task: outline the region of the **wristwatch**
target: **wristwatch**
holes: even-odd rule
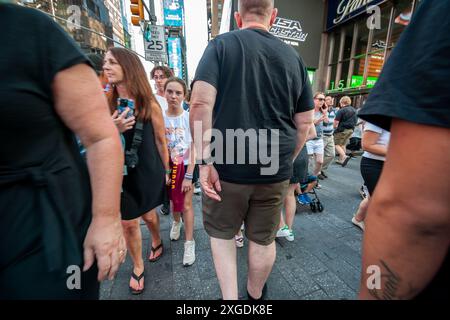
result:
[[[201,160],[201,164],[199,165],[213,165],[214,162],[212,157],[209,157]]]

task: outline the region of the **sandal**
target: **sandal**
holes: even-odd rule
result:
[[[347,156],[344,161],[343,161],[341,165],[343,166],[341,167],[345,167],[351,158],[350,156]]]
[[[137,282],[139,286],[140,281],[144,276],[144,272],[142,272],[142,274],[138,276],[137,276],[133,271],[131,276],[134,280],[138,281]],[[133,295],[137,295],[141,294],[144,290],[144,288],[140,290],[136,290],[130,286],[128,287]]]
[[[236,247],[241,248],[244,246],[244,237],[242,236],[235,235],[235,239]]]
[[[149,262],[155,262],[160,259],[164,252],[164,249],[162,239],[161,242],[156,248],[152,247],[151,248],[151,252],[153,252],[154,259],[153,257],[152,260],[149,256]],[[156,252],[160,249],[161,249],[161,253],[156,257],[155,256]]]

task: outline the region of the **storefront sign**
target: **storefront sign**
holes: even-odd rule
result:
[[[183,14],[184,0],[164,0],[163,4],[164,6],[164,22],[165,26],[174,27],[182,27],[183,25]]]
[[[169,63],[169,67],[173,69],[174,73],[175,76],[182,79],[183,77],[183,65],[182,56],[181,43],[180,38],[176,37],[169,37],[168,40],[168,47]]]
[[[357,75],[353,75],[352,77],[351,84],[351,88],[355,88],[360,87],[363,85],[363,76]],[[371,88],[374,86],[378,79],[377,77],[368,77],[366,86],[369,88]]]
[[[324,1],[314,0],[303,0],[299,1],[287,0],[276,0],[275,3],[278,10],[278,17],[271,28],[270,32],[295,49],[295,50],[302,58],[308,68],[316,70],[319,66],[319,61],[324,14],[325,10],[324,5]]]
[[[328,0],[328,8],[327,31],[338,25],[350,19],[355,17],[360,14],[366,12],[367,8],[374,5],[378,5],[387,0]]]

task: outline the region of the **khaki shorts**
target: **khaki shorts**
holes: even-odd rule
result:
[[[221,203],[209,198],[203,194],[203,217],[204,227],[209,236],[220,239],[231,240],[238,232],[244,220],[245,224],[245,234],[248,239],[260,245],[269,245],[275,240],[276,234],[280,220],[280,215],[285,197],[287,193],[289,184],[289,179],[280,183],[256,185],[250,185],[236,184],[220,181],[222,190],[219,194],[222,199]]]
[[[336,133],[334,135],[334,139],[335,145],[344,146],[345,146],[348,144],[349,140],[353,133],[353,130],[351,129],[346,129],[342,132]]]

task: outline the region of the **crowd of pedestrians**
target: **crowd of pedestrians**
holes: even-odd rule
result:
[[[362,271],[360,299],[399,299],[448,297],[449,274],[448,263],[450,220],[448,207],[449,113],[445,106],[450,90],[446,76],[450,74],[448,58],[450,24],[444,15],[450,8],[448,1],[424,0],[386,65],[380,79],[363,108],[356,110],[349,96],[332,97],[320,92],[313,94],[305,65],[296,51],[268,32],[278,15],[273,0],[241,0],[234,18],[240,30],[220,35],[208,43],[190,88],[166,66],[156,66],[148,75],[139,57],[127,48],[110,48],[104,56],[83,54],[62,28],[39,11],[0,2],[0,28],[15,35],[0,34],[0,92],[3,97],[0,108],[5,118],[0,133],[4,137],[0,161],[0,231],[2,235],[0,261],[0,299],[98,299],[100,281],[113,278],[128,254],[133,264],[129,282],[130,294],[141,294],[152,281],[145,277],[145,263],[157,263],[165,252],[159,214],[171,215],[170,241],[179,241],[184,228],[184,258],[176,262],[188,267],[196,262],[193,197],[201,185],[203,226],[210,239],[213,261],[223,300],[238,300],[237,249],[248,245],[247,297],[251,300],[265,299],[269,290],[266,283],[276,259],[276,236],[295,242],[293,227],[297,204],[312,204],[311,193],[332,178],[329,169],[332,162],[344,168],[357,154],[362,154],[360,169],[364,184],[354,189],[367,190],[357,212],[348,219],[365,233],[363,248],[363,270],[372,265],[381,265],[384,274],[391,273],[379,291],[366,287],[367,274]],[[81,268],[82,290],[68,290],[66,282],[68,265]],[[435,71],[415,62],[421,59],[418,52],[427,52],[429,60],[439,64]],[[148,244],[142,242],[141,220],[152,236]],[[423,73],[437,89],[419,85]],[[27,21],[35,27],[32,36],[20,21]],[[443,20],[446,27],[431,28]],[[146,244],[151,254],[143,258]],[[411,202],[411,189],[418,192]],[[404,64],[411,66],[411,72],[405,72]],[[243,149],[235,142],[243,140]],[[149,78],[155,82],[154,93]]]

